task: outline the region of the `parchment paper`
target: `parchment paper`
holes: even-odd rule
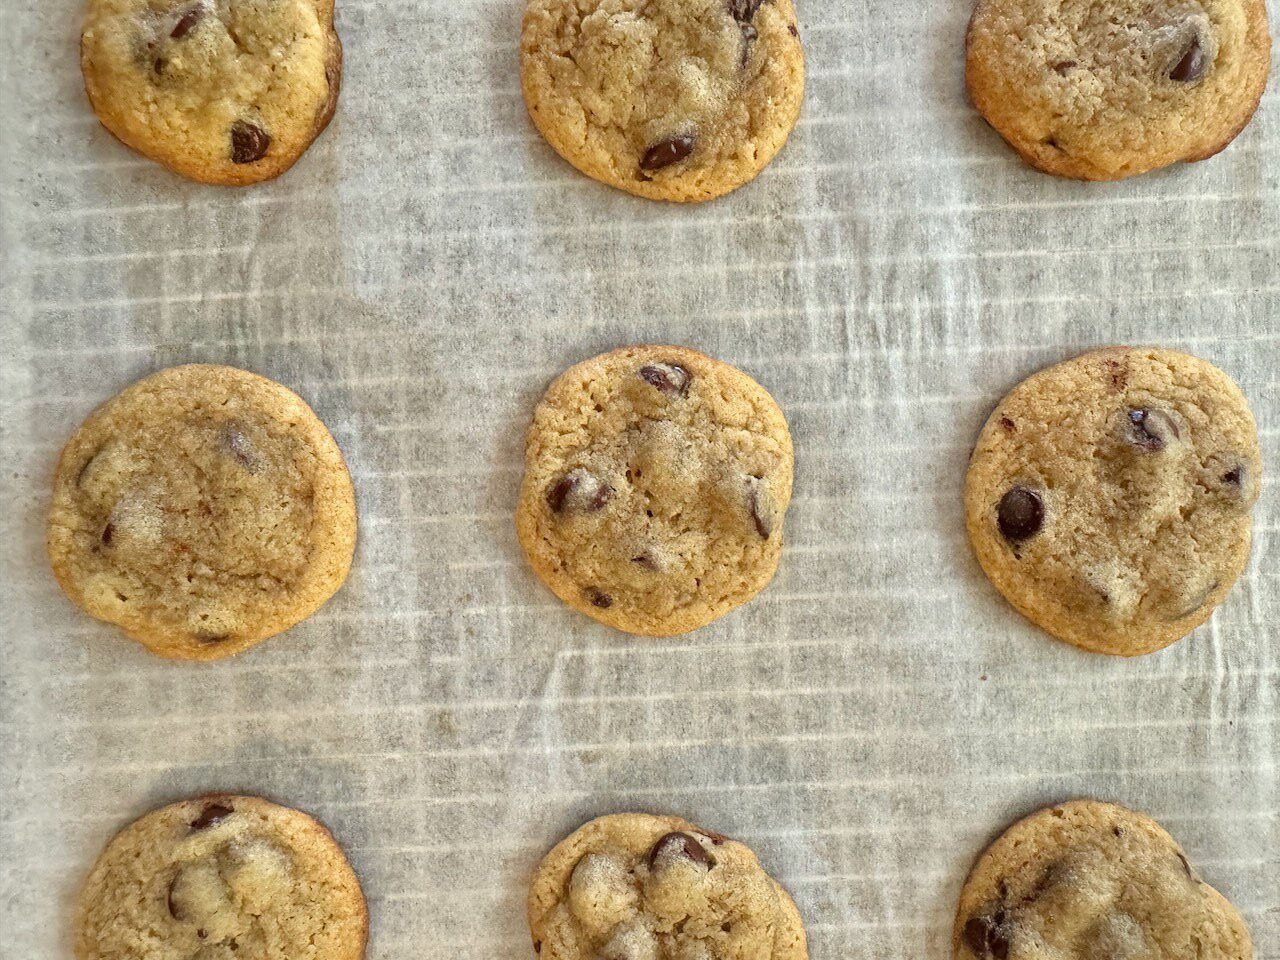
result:
[[[0,957],[67,958],[73,890],[110,834],[154,806],[203,790],[256,792],[318,814],[344,843],[371,902],[370,958],[532,958],[523,915],[527,876],[544,850],[588,817],[619,810],[671,811],[747,841],[796,897],[819,960],[947,960],[954,900],[975,854],[1013,819],[1051,801],[1086,795],[1116,800],[1155,815],[1247,917],[1261,960],[1280,959],[1280,823],[1276,436],[1280,428],[1279,105],[1274,87],[1238,142],[1213,161],[1107,186],[1064,182],[1027,170],[964,102],[961,45],[968,3],[804,2],[800,15],[809,68],[805,113],[783,154],[748,188],[717,202],[687,208],[632,199],[579,176],[536,137],[521,102],[516,65],[520,0],[338,0],[347,71],[336,121],[294,170],[275,183],[238,191],[187,184],[115,143],[88,110],[77,65],[79,0],[5,1],[0,70],[3,401],[0,533]],[[1206,356],[1240,381],[1259,420],[1267,469],[1250,568],[1208,626],[1165,652],[1130,662],[1079,653],[1030,627],[995,594],[968,553],[960,500],[967,454],[991,405],[1027,373],[1096,344],[1155,342]],[[93,407],[139,376],[182,361],[225,361],[295,387],[335,432],[357,483],[362,537],[350,582],[315,618],[245,655],[208,666],[165,663],[71,607],[48,573],[41,537],[57,449]],[[712,626],[677,640],[630,639],[565,609],[526,568],[511,523],[527,418],[549,380],[569,363],[634,340],[690,344],[747,370],[780,400],[796,440],[796,487],[780,574],[760,598]]]

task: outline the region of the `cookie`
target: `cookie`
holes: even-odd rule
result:
[[[55,575],[67,595],[94,617],[114,624],[159,655],[192,660],[213,660],[241,651],[306,619],[334,594],[346,578],[354,551],[356,519],[352,484],[337,444],[305,402],[287,388],[255,374],[223,366],[191,365],[167,369],[139,381],[97,409],[68,442],[58,464],[48,522],[47,547]]]
[[[208,184],[245,185],[275,178],[290,168],[330,122],[336,105],[341,77],[341,45],[333,26],[333,0],[90,0],[81,40],[81,65],[88,97],[102,124],[123,143],[185,177]]]
[[[584,825],[552,849],[536,869],[531,884],[528,909],[534,951],[543,960],[806,960],[807,943],[800,915],[789,895],[767,874],[747,846],[676,817],[629,813],[601,817]]]
[[[671,201],[705,201],[729,192],[752,180],[781,149],[797,120],[803,95],[804,62],[792,0],[531,0],[523,18],[521,46],[522,90],[534,124],[545,139],[567,161],[592,178],[638,196]]]
[[[1198,877],[1178,844],[1153,819],[1120,806],[1088,800],[1078,800],[1039,811],[1013,825],[981,855],[963,887],[953,933],[954,960],[1249,960],[1253,955],[1249,934],[1239,913],[1224,897]]]
[[[1013,606],[1046,631],[1085,650],[1129,656],[1152,652],[1178,640],[1206,620],[1242,572],[1249,556],[1253,506],[1260,488],[1261,462],[1254,420],[1239,388],[1221,371],[1203,360],[1170,350],[1120,347],[1094,351],[1043,370],[1018,385],[1001,401],[985,424],[971,459],[965,493],[967,525],[975,553],[986,574]]]
[[[306,814],[254,797],[215,794],[174,803],[147,814],[117,834],[104,849],[80,890],[74,931],[76,960],[359,960],[364,956],[368,925],[366,904],[356,876],[329,830]]]
[[[1225,148],[1246,126],[1262,98],[1269,70],[1270,38],[1264,0],[1113,0],[1105,5],[1088,0],[978,0],[967,32],[966,71],[970,97],[981,114],[1031,166],[1055,175],[1088,180],[1118,180],[1179,162],[1204,160]]]
[[[686,348],[648,345],[615,350],[576,365],[558,377],[537,407],[527,436],[525,470],[516,516],[518,537],[535,572],[564,602],[604,623],[635,634],[669,636],[701,627],[750,599],[772,579],[781,554],[784,516],[791,497],[793,455],[790,435],[778,405],[760,385],[733,367]]]

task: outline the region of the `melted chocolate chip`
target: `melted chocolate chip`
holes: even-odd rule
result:
[[[204,15],[204,8],[200,6],[195,6],[182,15],[176,23],[169,36],[174,39],[180,39],[186,36]]]
[[[1192,83],[1201,79],[1207,70],[1209,63],[1198,35],[1192,39],[1181,57],[1169,72],[1169,78],[1175,82]]]
[[[693,376],[683,367],[677,364],[655,363],[642,366],[638,372],[639,377],[665,395],[686,397]]]
[[[1005,493],[998,506],[997,513],[998,528],[1005,539],[1014,542],[1026,540],[1039,532],[1043,524],[1045,512],[1042,498],[1038,493],[1022,486],[1015,486]]]
[[[230,129],[231,151],[232,162],[236,164],[246,164],[260,160],[267,152],[271,142],[270,136],[260,127],[253,123],[242,120],[235,120]]]
[[[608,503],[612,496],[612,489],[584,468],[575,468],[550,486],[546,493],[546,500],[553,512],[563,512],[567,506],[590,512],[598,511]]]
[[[694,837],[687,833],[681,832],[671,832],[661,837],[653,846],[649,858],[650,869],[654,867],[664,850],[673,849],[697,864],[704,865],[709,868],[715,865],[715,861]]]
[[[234,459],[251,472],[254,472],[257,464],[257,455],[253,447],[242,431],[234,426],[228,426],[224,433],[224,444]]]
[[[762,479],[751,477],[749,481],[748,503],[753,523],[757,532],[761,538],[768,539],[773,531],[774,521],[774,511],[772,499],[769,493],[767,486]]]
[[[697,139],[691,134],[685,134],[662,141],[649,148],[640,161],[640,170],[645,171],[656,171],[687,158],[692,153]]]
[[[993,915],[981,915],[970,918],[963,930],[962,939],[971,952],[980,957],[992,957],[996,960],[1007,960],[1010,945],[1007,933],[1004,928],[1005,917],[1003,911],[998,911]]]
[[[1138,447],[1149,452],[1157,452],[1163,450],[1171,440],[1180,439],[1180,431],[1174,419],[1163,410],[1143,408],[1128,410],[1128,420],[1132,428],[1129,439]]]
[[[613,598],[608,594],[594,587],[589,587],[584,591],[587,598],[594,606],[605,610],[613,605]]]
[[[233,808],[214,802],[206,806],[199,815],[190,825],[193,830],[203,830],[215,825],[223,820],[234,812]]]

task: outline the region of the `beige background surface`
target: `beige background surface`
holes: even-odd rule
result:
[[[339,2],[347,81],[333,128],[282,181],[241,192],[188,185],[126,151],[95,123],[79,86],[77,1],[5,2],[0,108],[0,374],[0,497],[0,956],[64,958],[72,890],[109,834],[154,805],[201,790],[254,791],[319,814],[344,842],[370,896],[373,958],[531,958],[522,915],[526,876],[543,850],[588,816],[623,809],[668,810],[748,841],[801,905],[817,959],[943,960],[958,886],[977,851],[1012,818],[1057,799],[1088,794],[1124,802],[1158,817],[1247,916],[1263,960],[1280,959],[1280,811],[1276,443],[1280,422],[1280,107],[1274,82],[1253,125],[1221,158],[1110,187],[1060,182],[1025,169],[964,104],[960,46],[968,5],[853,0],[800,7],[811,72],[805,113],[787,149],[751,187],[701,208],[656,205],[611,192],[577,175],[535,137],[517,87],[518,0]],[[969,556],[960,493],[968,449],[993,402],[1027,373],[1093,344],[1151,341],[1205,355],[1239,380],[1258,415],[1267,466],[1251,569],[1210,624],[1166,652],[1132,662],[1089,656],[1047,639],[1003,605]],[[58,446],[94,405],[142,374],[191,359],[239,364],[299,389],[332,428],[352,467],[363,522],[356,566],[346,589],[312,621],[242,657],[211,666],[166,664],[78,613],[59,594],[42,556],[43,511]],[[598,351],[636,340],[684,342],[744,368],[776,394],[796,435],[797,484],[780,575],[760,599],[706,630],[668,642],[627,638],[566,610],[533,578],[520,557],[510,518],[530,407],[558,370]]]

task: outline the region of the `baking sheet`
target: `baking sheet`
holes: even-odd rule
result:
[[[1280,959],[1280,822],[1276,437],[1280,428],[1279,113],[1275,83],[1246,134],[1216,160],[1108,186],[1062,182],[1025,169],[963,102],[961,46],[967,3],[805,2],[800,17],[810,70],[804,116],[783,154],[754,184],[718,202],[685,208],[635,200],[580,177],[540,142],[524,114],[517,77],[518,0],[339,0],[347,73],[335,123],[289,175],[240,192],[185,183],[117,145],[88,111],[76,65],[79,0],[7,1],[0,47],[1,371],[0,559],[0,957],[67,957],[73,889],[111,833],[153,806],[207,789],[257,792],[318,814],[345,844],[371,902],[370,958],[531,957],[523,916],[527,875],[543,851],[586,818],[616,810],[671,811],[747,841],[798,900],[816,958],[948,959],[953,902],[974,855],[1013,818],[1052,801],[1086,794],[1121,801],[1156,816],[1247,917],[1261,960]],[[993,402],[1027,373],[1092,345],[1149,341],[1202,354],[1240,381],[1258,418],[1267,468],[1250,568],[1210,624],[1168,651],[1130,662],[1082,654],[1037,632],[1000,600],[969,555],[959,499],[968,450]],[[211,666],[164,663],[77,612],[58,592],[42,554],[42,523],[57,449],[93,406],[144,373],[184,361],[225,361],[299,389],[335,433],[357,483],[362,538],[349,584],[317,617],[248,654]],[[617,634],[563,608],[526,569],[511,526],[524,431],[534,401],[559,369],[596,352],[637,340],[689,344],[748,370],[780,400],[796,440],[796,489],[779,576],[755,602],[690,637],[650,641]]]

